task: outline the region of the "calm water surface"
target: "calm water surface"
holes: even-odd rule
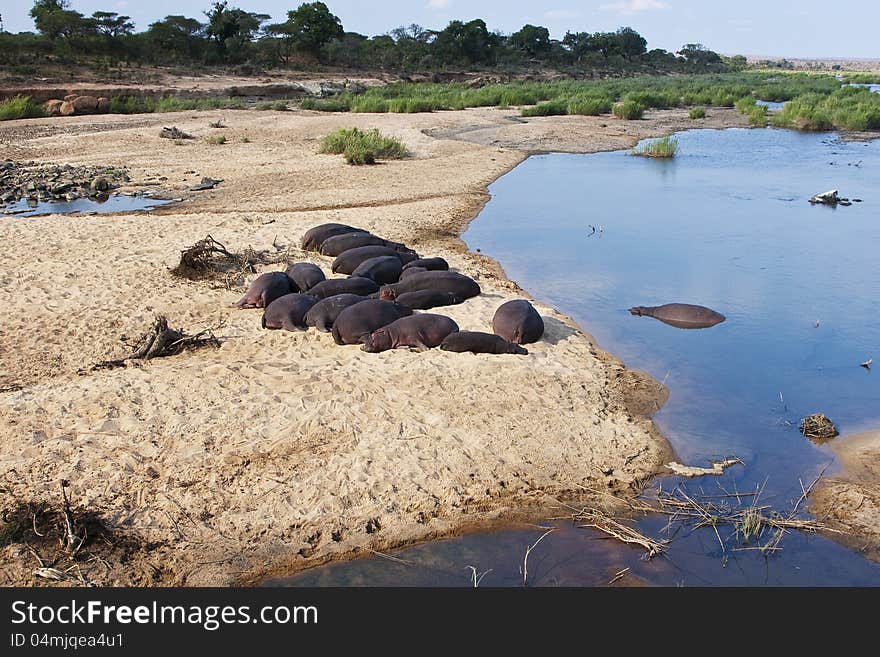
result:
[[[784,512],[833,457],[827,447],[814,445],[796,430],[801,417],[820,410],[832,418],[843,434],[880,427],[880,373],[859,366],[870,357],[880,363],[880,269],[877,265],[880,225],[880,142],[841,142],[835,134],[809,134],[770,129],[693,130],[679,135],[679,152],[673,161],[658,161],[615,152],[586,155],[555,154],[532,157],[489,187],[493,198],[464,235],[467,245],[499,260],[510,277],[536,297],[566,313],[631,368],[645,370],[669,386],[670,400],[654,418],[684,463],[706,466],[710,460],[735,454],[746,464],[729,468],[724,476],[687,481],[690,491],[751,490],[763,485],[762,499]],[[530,584],[575,586],[607,583],[617,571],[630,568],[621,584],[704,585],[880,585],[880,566],[820,536],[793,533],[785,538],[782,552],[768,559],[753,551],[723,553],[712,530],[677,533],[667,556],[643,562],[638,551],[559,521],[559,531],[547,537],[529,558]],[[309,571],[279,583],[290,585],[468,585],[468,564],[487,571],[482,585],[520,585],[523,552],[542,532],[534,527],[433,542],[394,553],[404,564],[377,557]],[[632,305],[656,305],[676,301],[706,305],[724,314],[728,321],[710,329],[686,331],[626,312]],[[863,202],[847,207],[810,206],[809,196],[832,188]],[[666,520],[652,516],[638,523],[643,532],[659,536]],[[669,490],[681,480],[669,476],[659,481]]]
[[[54,214],[85,213],[114,213],[146,210],[166,204],[172,201],[139,196],[133,197],[121,195],[110,197],[103,201],[86,198],[80,198],[72,201],[40,202],[34,205],[29,204],[27,200],[22,200],[0,208],[0,213],[18,216],[32,216]]]

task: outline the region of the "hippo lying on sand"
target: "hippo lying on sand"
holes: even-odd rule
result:
[[[382,256],[394,256],[399,258],[402,263],[406,263],[416,258],[412,253],[399,251],[386,246],[373,245],[369,245],[346,250],[336,257],[332,264],[331,269],[334,273],[351,274],[360,264],[369,259]]]
[[[404,280],[409,277],[415,274],[424,272],[429,271],[423,267],[412,267],[410,268],[405,266],[402,271],[399,280]]]
[[[405,268],[412,267],[420,267],[429,270],[434,270],[438,271],[443,270],[447,270],[450,268],[446,260],[440,257],[434,257],[432,258],[416,259],[406,265]]]
[[[465,300],[453,292],[442,292],[434,290],[420,290],[418,291],[404,293],[398,296],[395,300],[399,303],[414,310],[425,310],[436,307],[460,304]]]
[[[338,223],[328,223],[314,227],[306,232],[301,241],[301,249],[309,251],[319,251],[322,243],[327,239],[336,235],[358,232],[364,233],[368,232],[362,229]]]
[[[401,252],[412,252],[405,245],[387,240],[368,233],[347,233],[327,238],[321,245],[321,253],[328,256],[337,256],[348,250],[365,246],[385,246]]]
[[[531,303],[525,300],[512,300],[503,304],[496,310],[492,322],[494,333],[515,344],[525,344],[536,342],[543,334],[545,328],[543,320]]]
[[[345,293],[366,296],[374,293],[379,290],[379,285],[370,279],[361,277],[356,277],[352,278],[342,278],[328,279],[320,283],[309,289],[308,293],[321,299]]]
[[[409,347],[422,351],[438,346],[449,334],[459,331],[458,326],[451,318],[437,314],[421,313],[401,318],[374,331],[364,342],[362,349],[368,352],[375,353],[403,347]]]
[[[401,318],[412,314],[412,310],[391,301],[375,300],[369,299],[346,308],[338,315],[333,325],[332,333],[334,340],[337,344],[357,344],[366,341],[374,331]]]
[[[671,303],[656,307],[637,306],[629,309],[631,315],[652,317],[674,327],[686,329],[694,329],[707,328],[725,321],[724,315],[703,306],[677,303]]]
[[[292,292],[290,278],[283,272],[270,272],[259,275],[250,286],[244,296],[234,305],[239,308],[265,308],[276,299]]]
[[[395,256],[380,256],[363,261],[352,273],[352,277],[363,277],[368,278],[381,285],[397,282],[400,277],[402,270],[402,265],[400,259]]]
[[[340,294],[328,297],[319,301],[309,309],[305,316],[305,322],[307,326],[314,326],[318,331],[325,332],[330,332],[334,323],[341,312],[346,308],[357,303],[364,301],[366,297],[353,294]]]
[[[449,334],[440,345],[440,350],[455,352],[466,352],[496,354],[508,354],[527,355],[528,351],[519,345],[509,342],[497,335],[483,332],[460,331]]]
[[[415,274],[400,282],[382,287],[380,291],[380,298],[387,299],[394,299],[403,293],[424,290],[431,290],[454,293],[463,299],[471,298],[480,294],[480,286],[472,279],[456,272],[442,271],[428,271]]]
[[[312,263],[296,263],[287,267],[285,272],[297,290],[303,293],[326,279],[322,270],[316,265]]]
[[[262,319],[262,327],[266,329],[283,329],[289,331],[305,330],[307,326],[304,318],[309,309],[317,303],[318,299],[307,294],[291,293],[280,297],[272,302],[266,307]]]

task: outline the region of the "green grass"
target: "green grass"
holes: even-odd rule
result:
[[[187,99],[170,96],[158,98],[127,96],[119,96],[111,98],[110,113],[130,114],[137,113],[159,113],[194,110],[227,109],[241,108],[243,104],[240,98],[227,97]]]
[[[567,112],[571,115],[579,115],[596,116],[611,112],[613,101],[607,97],[585,96],[574,96],[568,101]]]
[[[632,100],[629,100],[616,103],[612,106],[612,112],[616,117],[627,120],[637,120],[642,118],[645,108],[637,102]]]
[[[35,102],[28,96],[18,95],[14,97],[0,102],[0,121],[28,118],[35,118],[45,116],[43,105]]]
[[[564,115],[568,114],[568,103],[563,100],[554,100],[542,102],[533,106],[523,108],[521,111],[521,116],[526,117],[548,116],[559,115]]]
[[[402,142],[395,138],[383,135],[377,129],[363,130],[357,128],[339,129],[325,136],[322,140],[319,153],[342,154],[348,163],[357,165],[368,164],[374,164],[377,159],[401,159],[407,155],[407,148]]]
[[[662,138],[651,140],[646,142],[641,146],[636,148],[631,151],[632,155],[656,158],[673,158],[676,152],[678,143],[676,138],[667,136]]]
[[[346,94],[326,99],[306,98],[301,103],[301,109],[331,112],[346,112],[350,110],[351,96]]]
[[[694,120],[698,119],[702,119],[706,117],[706,112],[705,108],[701,107],[694,107],[689,110],[688,114],[689,118]]]
[[[277,101],[265,102],[259,103],[256,107],[257,110],[264,111],[288,111],[288,105],[287,101],[279,100]]]
[[[213,145],[222,145],[226,143],[226,137],[223,135],[214,135],[206,138],[206,143]]]
[[[846,86],[828,95],[812,93],[800,96],[788,102],[784,108],[771,117],[771,123],[776,126],[803,130],[818,131],[837,129],[861,131],[880,130],[880,95],[872,92],[866,88]]]

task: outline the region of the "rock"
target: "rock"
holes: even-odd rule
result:
[[[94,114],[98,112],[98,99],[93,96],[79,96],[72,101],[75,114]]]
[[[91,190],[95,192],[107,192],[110,188],[110,183],[106,178],[102,176],[98,176],[93,179],[90,184]]]
[[[194,139],[193,136],[175,127],[167,128],[169,127],[163,127],[160,133],[160,138],[179,139]]]
[[[105,97],[99,97],[97,100],[97,113],[105,114],[110,112],[110,100]]]
[[[191,191],[200,191],[212,189],[224,180],[220,179],[213,179],[209,177],[203,177],[200,183],[190,188]]]
[[[64,101],[56,99],[46,101],[44,108],[46,115],[52,117],[61,115],[61,106],[63,105]]]
[[[822,441],[831,439],[840,434],[837,429],[828,417],[821,413],[816,413],[802,419],[800,426],[801,433],[812,440],[817,441]]]
[[[65,96],[63,100],[66,102],[71,102],[77,98],[79,94],[69,94]]]
[[[838,190],[834,189],[820,194],[817,194],[810,198],[810,204],[818,204],[835,205],[839,203],[840,199],[838,195]]]
[[[74,115],[75,111],[73,103],[70,101],[65,100],[59,107],[59,112],[61,116],[69,116]]]

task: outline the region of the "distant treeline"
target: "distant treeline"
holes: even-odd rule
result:
[[[489,31],[484,20],[452,21],[442,30],[427,29],[415,24],[372,37],[345,31],[341,22],[323,2],[309,2],[287,12],[287,21],[270,24],[271,16],[230,7],[226,0],[210,5],[201,20],[174,14],[149,25],[145,31],[137,32],[130,17],[107,11],[96,11],[89,17],[71,8],[69,0],[36,0],[30,12],[38,32],[0,33],[0,64],[11,65],[23,72],[35,72],[41,64],[54,62],[64,64],[103,62],[111,66],[123,64],[236,66],[255,69],[316,64],[339,67],[406,72],[433,71],[455,68],[486,69],[512,72],[535,65],[579,72],[614,70],[673,72],[720,72],[741,70],[747,64],[744,56],[723,57],[698,43],[685,44],[676,54],[660,49],[647,50],[647,40],[632,28],[623,27],[613,32],[567,32],[562,40],[551,39],[547,27],[528,25],[509,35]]]

